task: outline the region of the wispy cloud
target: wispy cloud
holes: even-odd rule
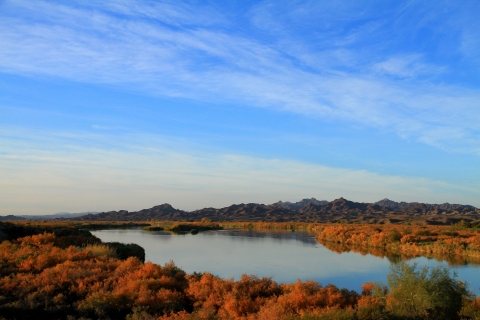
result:
[[[176,149],[158,139],[153,144],[151,136],[135,137],[125,137],[127,142],[122,145],[122,149],[111,146],[105,149],[105,144],[116,140],[106,140],[106,136],[90,135],[90,139],[99,141],[83,146],[73,134],[53,136],[50,132],[32,131],[23,133],[22,139],[13,139],[3,134],[0,138],[1,147],[0,164],[2,175],[0,182],[0,214],[43,214],[61,211],[77,212],[92,210],[137,210],[166,202],[184,210],[191,210],[207,206],[222,207],[233,203],[250,202],[270,203],[280,200],[296,201],[305,197],[316,197],[322,199],[332,200],[341,196],[358,201],[375,201],[395,194],[395,200],[431,202],[469,203],[480,207],[476,193],[479,185],[460,185],[420,178],[383,175],[363,170],[353,170],[310,164],[298,161],[252,157],[234,154],[211,153],[175,143]],[[127,141],[146,141],[145,146]]]
[[[403,55],[405,56],[392,57],[385,61],[378,63],[374,65],[374,69],[378,70],[379,72],[403,78],[408,78],[419,77],[425,75],[434,75],[440,73],[444,71],[446,67],[438,67],[421,61],[421,57],[418,55]]]
[[[229,14],[213,8],[174,3],[132,3],[121,1],[100,2],[87,6],[80,2],[63,4],[44,1],[19,1],[4,2],[0,22],[0,71],[28,75],[47,75],[77,81],[112,84],[158,95],[224,103],[237,102],[252,106],[265,107],[317,117],[357,123],[392,131],[403,137],[416,140],[448,151],[480,154],[479,110],[480,94],[477,90],[435,80],[438,74],[449,70],[448,65],[429,63],[424,52],[391,52],[382,48],[374,58],[371,49],[365,46],[385,45],[376,42],[375,34],[392,32],[383,30],[387,22],[379,16],[389,13],[387,9],[373,11],[370,5],[347,6],[323,3],[311,8],[307,5],[298,5],[284,16],[277,16],[277,23],[269,16],[277,10],[275,3],[263,3],[250,11],[253,32],[229,32],[236,21],[229,19]],[[319,31],[315,29],[302,39],[295,38],[297,30],[287,32],[288,22],[298,25],[299,19],[305,22],[299,28],[313,27],[313,23],[323,18]],[[463,30],[464,51],[472,53],[475,49],[468,32]],[[406,26],[413,35],[432,20],[426,19]],[[274,35],[274,41],[262,41],[267,31]],[[352,22],[352,26],[338,28],[340,23]],[[360,47],[354,47],[362,39],[366,44]],[[398,7],[401,12],[415,9]],[[478,55],[470,54],[471,59],[478,59]]]

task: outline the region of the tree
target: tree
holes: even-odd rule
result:
[[[391,270],[387,278],[391,293],[387,300],[387,309],[394,315],[402,318],[425,319],[458,319],[458,314],[462,306],[462,302],[464,298],[469,296],[465,283],[460,281],[456,274],[451,274],[448,268],[444,267],[429,268],[425,267],[418,270],[416,264],[410,265],[404,262],[391,265]]]

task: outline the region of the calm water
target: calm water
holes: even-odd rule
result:
[[[329,250],[316,242],[314,235],[306,232],[270,232],[246,230],[226,230],[202,232],[196,235],[186,234],[176,235],[166,232],[147,232],[138,229],[108,230],[91,231],[104,242],[116,241],[126,243],[136,243],[146,250],[146,260],[162,265],[171,260],[188,273],[206,271],[224,278],[232,278],[239,279],[242,274],[253,274],[260,277],[267,276],[278,282],[291,283],[297,280],[314,280],[324,285],[331,283],[339,287],[359,291],[362,283],[372,281],[381,281],[386,284],[386,276],[389,271],[390,263],[388,259],[351,252],[337,253]],[[463,281],[467,281],[474,292],[480,295],[480,279],[478,266],[467,265],[451,267]],[[410,259],[410,263],[415,262],[420,266],[430,266],[447,265],[447,263],[425,258]]]

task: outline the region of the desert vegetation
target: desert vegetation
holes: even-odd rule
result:
[[[23,224],[1,223],[0,227],[4,240],[0,245],[0,314],[5,319],[232,319],[439,319],[480,319],[480,300],[470,293],[466,285],[446,268],[421,269],[403,262],[392,263],[387,286],[381,283],[364,283],[361,293],[340,288],[331,284],[323,285],[313,281],[299,281],[289,284],[278,283],[269,278],[259,278],[253,275],[243,275],[239,280],[223,279],[209,273],[187,274],[172,262],[162,266],[144,261],[144,250],[133,244],[103,243],[88,232],[69,224],[53,223]],[[463,250],[472,251],[469,245],[477,231],[461,225],[448,228],[403,226],[398,230],[389,226],[355,226],[359,232],[350,229],[351,225],[311,225],[318,233],[318,239],[329,243],[374,248],[390,248],[390,244],[397,243],[397,250],[406,236],[412,243],[432,245],[437,241],[456,244],[454,237],[466,241]],[[261,228],[261,224],[256,225],[246,224],[246,228]],[[426,236],[431,241],[415,242],[410,239],[426,240]]]
[[[219,223],[222,227],[227,228],[253,229],[281,230],[307,230],[314,231],[317,224],[313,223],[299,222],[268,222],[264,221],[254,222],[233,222],[223,221]]]
[[[167,231],[175,233],[185,232],[189,232],[196,235],[199,231],[216,230],[220,230],[224,228],[218,224],[211,221],[205,218],[201,219],[203,220],[197,221],[193,221],[189,222],[185,221],[151,221],[149,226],[143,228],[143,230],[148,231]]]
[[[238,221],[233,222],[231,221],[220,221],[214,222],[206,218],[197,221],[189,220],[174,221],[152,220],[147,222],[151,225],[144,230],[164,230],[169,231],[173,229],[177,226],[182,226],[183,231],[188,231],[192,228],[207,230],[232,229],[270,230],[280,230],[293,231],[298,230],[315,232],[318,228],[320,231],[325,224],[301,222],[279,222],[257,221],[252,222]]]
[[[400,256],[404,259],[420,256],[434,257],[447,260],[452,263],[466,261],[464,262],[476,263],[480,262],[480,236],[479,229],[475,226],[469,226],[462,223],[450,226],[429,226],[407,225],[346,225],[336,224],[327,225],[317,228],[316,238],[318,242],[333,250],[338,251],[352,250],[381,256],[394,255]]]

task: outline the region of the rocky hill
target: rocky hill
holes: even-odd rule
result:
[[[328,201],[324,200],[319,201],[314,198],[309,198],[311,199],[304,199],[300,201],[294,203],[290,202],[285,202],[279,201],[270,205],[270,206],[275,207],[293,210],[297,210],[301,209],[307,205],[310,204],[319,205],[323,205],[328,204]]]
[[[18,216],[12,215],[9,215],[5,216],[0,216],[0,221],[4,220],[8,221],[19,220],[25,220],[25,218]]]
[[[473,211],[475,211],[475,207],[469,205],[451,204],[447,203],[439,204],[427,204],[415,202],[410,203],[404,202],[396,202],[385,198],[385,199],[379,201],[374,203],[374,205],[377,205],[387,210],[401,211],[405,211],[411,213],[431,213],[438,214],[454,212],[463,213],[467,213]]]
[[[18,216],[12,215],[0,216],[0,221],[5,220],[5,221],[26,220],[52,220],[62,218],[74,218],[87,215],[90,214],[95,214],[100,212],[86,212],[76,213],[60,212],[58,213],[46,215],[22,215]]]
[[[77,220],[104,221],[144,221],[152,219],[173,220],[184,220],[189,218],[189,213],[185,211],[173,208],[170,204],[165,203],[161,205],[155,206],[149,209],[144,209],[137,212],[130,212],[125,210],[104,212],[96,214],[90,214],[74,219]]]
[[[386,199],[373,203],[359,203],[340,198],[329,202],[324,200],[319,201],[312,197],[295,203],[281,201],[268,205],[252,203],[244,204],[236,204],[222,208],[206,208],[189,212],[174,208],[168,204],[159,205],[149,209],[144,209],[137,212],[119,211],[113,211],[87,215],[75,219],[80,220],[101,221],[129,221],[162,220],[199,220],[203,218],[207,218],[213,221],[239,221],[304,222],[336,222],[359,223],[395,223],[410,222],[430,224],[451,224],[464,220],[468,222],[480,220],[480,210],[472,206],[455,204],[433,204],[397,202]]]

